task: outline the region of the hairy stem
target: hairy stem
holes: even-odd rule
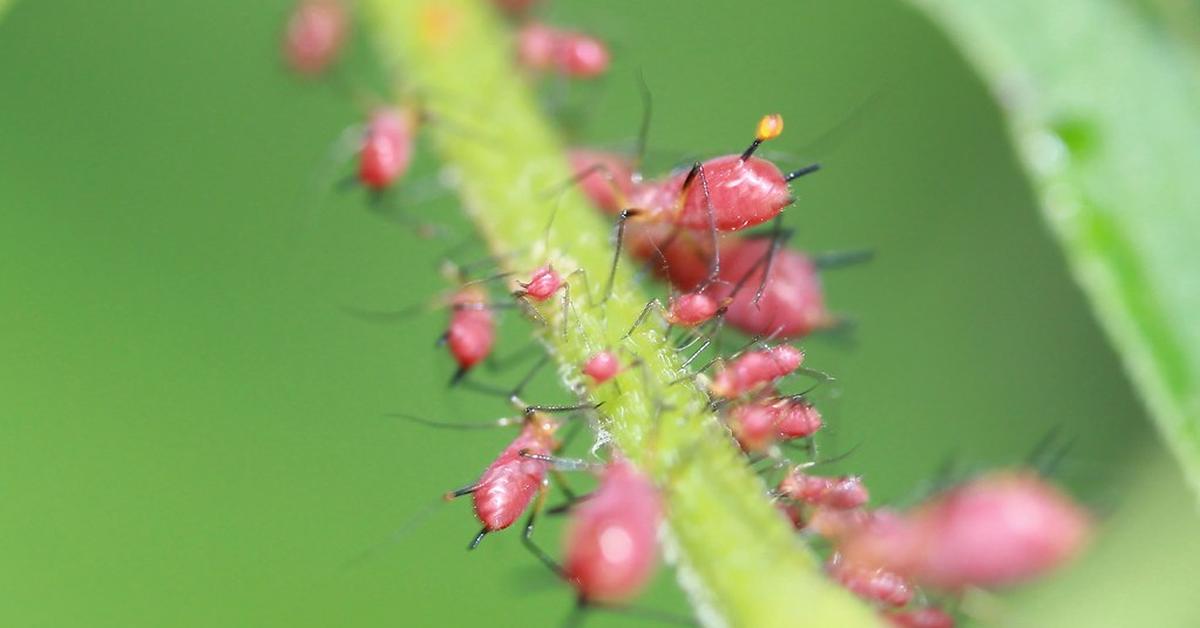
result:
[[[511,43],[489,7],[473,0],[363,0],[367,24],[373,29],[384,65],[399,78],[398,91],[416,95],[432,114],[429,131],[445,164],[453,173],[465,208],[505,268],[523,275],[548,262],[569,279],[570,303],[565,312],[557,298],[538,308],[547,324],[538,331],[557,362],[564,382],[603,405],[600,429],[631,460],[660,483],[667,505],[670,553],[679,566],[680,578],[705,624],[745,626],[876,626],[873,612],[821,575],[819,563],[765,498],[765,490],[708,406],[705,393],[686,374],[657,324],[648,323],[629,338],[622,338],[647,301],[626,265],[618,270],[609,300],[602,295],[613,254],[611,227],[573,190],[558,194],[570,176],[560,141],[541,114],[529,88],[511,62]],[[588,389],[579,368],[588,357],[603,349],[613,349],[628,367],[619,377],[599,387]]]

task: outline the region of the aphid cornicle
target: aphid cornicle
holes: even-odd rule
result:
[[[282,46],[284,58],[292,69],[304,75],[318,75],[336,60],[347,34],[349,21],[346,9],[341,0],[301,0],[294,8],[286,24]]]

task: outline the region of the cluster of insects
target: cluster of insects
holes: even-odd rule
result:
[[[781,224],[783,212],[796,201],[791,185],[821,168],[817,163],[784,170],[758,153],[761,146],[783,134],[783,117],[773,113],[759,119],[750,143],[740,151],[708,158],[657,177],[644,177],[638,156],[581,147],[570,150],[571,182],[599,212],[612,218],[615,244],[610,275],[599,295],[587,294],[588,307],[602,307],[612,292],[612,277],[621,263],[636,263],[646,275],[664,280],[670,295],[648,302],[625,336],[663,329],[681,356],[683,378],[700,383],[732,440],[774,488],[763,490],[797,534],[826,556],[827,576],[873,606],[894,626],[940,628],[954,626],[955,600],[967,589],[1006,586],[1036,577],[1076,554],[1090,531],[1090,516],[1035,472],[1023,470],[983,473],[930,495],[909,509],[873,508],[863,477],[821,475],[817,441],[825,422],[813,394],[829,377],[804,365],[805,354],[789,342],[842,327],[844,320],[826,308],[820,272],[868,258],[861,252],[810,255],[786,246],[792,232]],[[658,534],[667,507],[661,488],[609,443],[605,462],[564,457],[564,423],[602,419],[604,408],[585,401],[569,405],[528,405],[520,396],[532,373],[506,395],[519,413],[487,424],[448,424],[410,416],[418,422],[449,427],[511,427],[519,431],[471,483],[445,494],[447,499],[470,497],[480,527],[468,548],[524,519],[520,540],[530,552],[573,590],[579,609],[627,606],[647,584],[658,563]],[[441,301],[449,315],[442,341],[455,367],[452,384],[470,383],[471,372],[493,354],[497,337],[497,310],[513,307],[544,326],[537,304],[561,298],[563,313],[580,306],[570,295],[570,269],[558,269],[549,259],[535,267],[470,280],[462,267],[451,267],[454,286]],[[603,41],[583,33],[555,27],[532,18],[536,0],[494,0],[494,6],[515,24],[513,58],[533,75],[554,74],[571,79],[590,79],[606,72],[611,56]],[[356,145],[356,182],[375,195],[397,186],[412,164],[419,128],[436,117],[413,102],[376,108],[367,117]],[[290,67],[301,74],[319,74],[335,63],[351,21],[344,0],[301,0],[286,27],[283,50]],[[618,375],[639,366],[639,358],[619,343],[595,352],[573,368],[592,388],[618,385]],[[570,519],[560,559],[541,548],[534,535],[539,515],[564,514]],[[569,490],[568,472],[593,473],[598,487],[583,496]],[[721,357],[723,342],[733,332],[753,339],[734,353]],[[552,482],[558,485],[566,503],[547,509]],[[783,392],[797,380],[813,381],[799,392]],[[719,356],[693,368],[707,351]],[[570,333],[564,315],[559,333]]]

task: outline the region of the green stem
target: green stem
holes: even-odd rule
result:
[[[529,88],[511,62],[511,43],[490,8],[473,0],[363,0],[367,22],[374,31],[382,61],[402,78],[402,91],[418,94],[435,119],[428,129],[446,166],[454,171],[464,206],[506,269],[525,275],[548,261],[569,278],[571,305],[567,325],[556,299],[538,309],[549,325],[539,332],[567,385],[604,404],[600,429],[628,458],[661,483],[669,522],[668,554],[679,566],[680,579],[705,624],[747,626],[876,626],[873,611],[821,575],[819,562],[765,498],[765,488],[708,407],[705,393],[685,375],[675,352],[667,346],[660,325],[648,324],[630,338],[621,339],[647,301],[625,265],[616,274],[611,299],[601,302],[612,256],[611,227],[573,190],[561,195],[551,193],[571,178],[560,141],[541,114]],[[601,349],[614,349],[627,365],[637,358],[641,363],[601,387],[589,389],[578,368],[588,357]]]

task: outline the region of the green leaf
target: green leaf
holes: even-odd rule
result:
[[[1006,117],[1011,136],[1040,201],[1042,211],[1062,245],[1071,266],[1167,442],[1180,461],[1194,489],[1200,490],[1200,196],[1200,84],[1191,29],[1180,23],[1177,12],[1188,5],[1166,0],[1147,0],[1134,4],[1111,0],[1009,0],[1003,1],[911,0],[945,28],[987,81]]]

